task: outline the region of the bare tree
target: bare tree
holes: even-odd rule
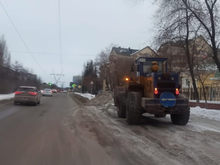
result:
[[[99,71],[98,73],[100,80],[101,81],[105,80],[107,85],[110,89],[113,89],[113,78],[111,69],[110,64],[111,62],[110,55],[112,47],[117,46],[114,44],[112,44],[110,45],[100,52],[97,56],[95,62],[95,67],[96,65]]]
[[[212,56],[217,66],[219,71],[220,71],[220,62],[218,56],[218,49],[220,45],[220,19],[219,14],[220,16],[219,9],[219,5],[217,1],[218,0],[196,0],[192,1],[195,3],[188,3],[189,0],[182,0],[182,1],[188,9],[195,17],[197,20],[202,26],[204,30],[208,35],[208,37],[211,43],[213,55]]]
[[[191,77],[196,99],[197,101],[197,105],[199,102],[198,92],[197,90],[193,67],[195,62],[191,59],[192,55],[190,49],[190,42],[192,38],[193,38],[195,33],[197,33],[197,29],[198,29],[195,24],[195,18],[193,14],[188,9],[185,4],[180,1],[176,0],[162,0],[164,1],[160,1],[160,5],[159,9],[160,13],[157,15],[158,21],[157,25],[159,26],[159,35],[155,38],[157,38],[157,42],[160,44],[168,41],[177,42],[184,48],[185,52],[185,56],[187,60],[189,70]],[[178,59],[178,57],[175,58]]]
[[[12,92],[17,89],[19,85],[27,85],[40,86],[41,80],[37,78],[37,76],[33,74],[33,71],[34,70],[23,67],[23,66],[20,62],[16,61],[15,62],[15,63],[11,65],[11,57],[7,47],[6,41],[4,38],[4,35],[0,40],[0,84],[0,92],[3,93],[7,93]]]
[[[206,109],[207,107],[207,99],[206,95],[205,82],[208,78],[214,74],[215,74],[215,73],[217,69],[216,65],[210,64],[206,64],[202,63],[198,65],[195,68],[195,76],[198,81],[201,85],[202,87],[203,95],[206,105]]]

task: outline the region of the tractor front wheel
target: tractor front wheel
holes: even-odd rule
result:
[[[126,119],[129,125],[131,125],[140,124],[141,122],[142,113],[141,102],[141,94],[138,92],[130,92],[128,95],[126,105]]]
[[[182,114],[171,114],[171,120],[173,124],[178,125],[186,125],[188,123],[190,115],[190,112],[189,107],[187,111],[186,111]]]

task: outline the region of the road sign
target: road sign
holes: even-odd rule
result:
[[[160,103],[165,107],[173,107],[176,103],[176,98],[172,93],[168,92],[165,92],[161,94],[160,99]]]
[[[90,84],[93,85],[94,84],[92,80]]]

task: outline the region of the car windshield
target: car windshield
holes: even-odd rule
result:
[[[20,88],[16,91],[30,92],[35,92],[34,88]]]
[[[46,89],[43,91],[51,91],[51,89]]]

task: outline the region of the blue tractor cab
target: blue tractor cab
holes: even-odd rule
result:
[[[168,92],[172,93],[175,97],[178,97],[179,93],[179,80],[178,82],[179,77],[177,73],[167,73],[167,58],[154,58],[144,57],[140,57],[136,60],[137,66],[137,77],[139,81],[139,82],[144,88],[144,96],[146,97],[155,98],[159,98],[162,93],[164,92]],[[157,67],[158,65],[158,70],[154,71],[152,69],[152,63],[156,62]]]

